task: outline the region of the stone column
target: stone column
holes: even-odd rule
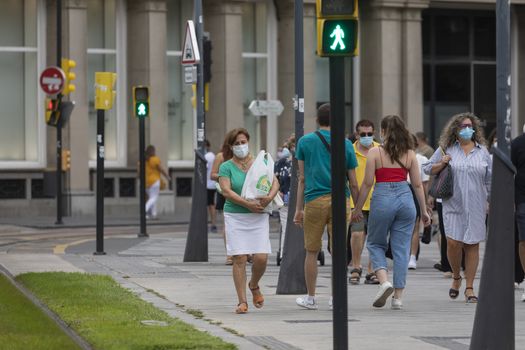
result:
[[[153,1],[128,1],[128,80],[129,84],[128,88],[130,100],[133,86],[140,85],[147,85],[150,89],[150,114],[146,122],[146,144],[153,144],[156,148],[156,152],[166,165],[169,143],[167,105],[167,58],[166,54],[167,46],[166,40],[167,26],[167,8],[165,0]],[[128,106],[128,166],[135,168],[139,157],[138,122],[134,116],[133,111]]]
[[[384,115],[397,114],[404,118],[412,132],[421,131],[423,124],[422,67],[421,25],[421,10],[429,5],[427,0],[373,0],[362,5],[360,14],[361,32],[360,48],[361,58],[361,112],[362,118],[372,119],[377,124]]]
[[[405,120],[410,131],[414,133],[419,131],[423,131],[424,124],[423,115],[423,63],[422,38],[422,17],[421,13],[423,9],[428,7],[429,1],[417,0],[407,1],[406,7],[403,12],[402,20],[403,30],[402,34],[403,40],[402,50],[403,54],[403,73],[402,77],[403,91],[402,115]]]
[[[88,151],[90,133],[85,131],[89,130],[88,111],[87,61],[87,0],[65,0],[63,4],[63,27],[62,56],[76,61],[76,66],[73,70],[77,76],[73,82],[76,88],[68,97],[75,102],[75,107],[68,124],[64,129],[63,136],[63,147],[71,150],[71,168],[69,173],[66,177],[69,184],[69,191],[71,216],[94,214],[95,204],[94,194],[89,188],[89,156]]]
[[[291,134],[295,132],[295,112],[292,101],[295,95],[295,55],[294,42],[295,38],[294,21],[294,1],[288,0],[282,0],[277,3],[277,15],[279,19],[278,30],[278,90],[279,98],[282,102],[285,108],[283,113],[278,120],[278,127],[279,131],[278,138],[279,143]],[[304,125],[305,133],[315,130],[316,101],[315,92],[316,86],[315,78],[316,42],[315,1],[307,0],[304,3],[304,98],[305,102]]]
[[[206,114],[206,136],[210,141],[214,149],[219,149],[222,144],[226,132],[231,129],[244,126],[243,99],[242,19],[242,3],[238,1],[220,0],[205,1],[204,16],[204,31],[209,32],[213,47],[212,52],[212,77],[209,87],[209,110]]]

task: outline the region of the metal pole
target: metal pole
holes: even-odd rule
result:
[[[140,205],[140,231],[137,237],[148,237],[146,226],[146,217],[145,202],[146,204],[145,195],[146,188],[145,181],[145,147],[145,118],[139,118],[139,149],[140,183]]]
[[[59,225],[63,224],[62,217],[62,123],[60,117],[57,122],[56,143],[56,162],[57,160],[56,169],[56,204],[57,208],[56,219],[56,224]],[[57,55],[56,59],[58,68],[61,66],[62,47],[62,37],[61,39],[62,31],[62,0],[57,0],[57,10],[56,14],[57,20]],[[60,104],[62,93],[57,95],[58,103]]]
[[[285,238],[283,250],[283,257],[279,273],[278,283],[276,293],[279,294],[302,294],[306,293],[306,287],[304,269],[305,254],[304,243],[304,234],[302,229],[293,223],[296,207],[296,199],[298,185],[297,176],[297,160],[294,158],[291,177],[291,185],[289,207]],[[294,17],[295,39],[295,88],[296,92],[295,99],[295,127],[296,143],[304,135],[304,69],[303,6],[303,0],[296,0],[294,6],[295,13]]]
[[[104,165],[105,153],[104,144],[105,120],[104,116],[105,112],[101,109],[97,109],[97,153],[96,188],[96,250],[95,255],[105,255],[104,248]]]
[[[510,151],[511,116],[510,91],[510,2],[506,0],[498,0],[496,8],[497,96],[497,130],[498,146],[494,151],[492,181],[489,218],[489,230],[480,282],[479,295],[479,301],[476,312],[472,334],[470,349],[475,350],[504,349],[513,350],[515,346],[515,303],[513,283],[514,279],[514,253],[515,249],[514,226],[514,211],[512,210],[514,202],[514,175],[516,170],[509,157]]]
[[[207,193],[206,186],[206,171],[205,146],[204,142],[205,138],[204,97],[203,60],[203,31],[202,0],[195,0],[194,6],[194,20],[196,28],[196,36],[201,56],[201,60],[197,67],[197,98],[196,102],[197,116],[197,150],[195,150],[195,162],[193,183],[192,190],[192,206],[188,236],[185,249],[184,262],[195,261],[208,261],[208,234],[206,197]]]
[[[346,215],[346,204],[345,189],[346,185],[345,166],[346,162],[345,151],[345,67],[344,57],[329,57],[330,83],[330,100],[331,110],[330,114],[331,136],[332,216],[332,268],[333,300],[333,348],[338,350],[343,349],[348,349],[348,334],[347,285],[346,278],[347,274]]]

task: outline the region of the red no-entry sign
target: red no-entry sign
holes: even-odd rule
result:
[[[46,94],[50,95],[54,95],[58,94],[63,90],[65,81],[65,75],[62,69],[58,67],[53,66],[47,68],[41,73],[40,78],[40,85],[42,89]]]

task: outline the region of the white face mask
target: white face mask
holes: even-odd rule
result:
[[[248,155],[249,151],[249,146],[246,142],[246,144],[238,145],[233,146],[232,149],[235,156],[241,159],[243,159]]]

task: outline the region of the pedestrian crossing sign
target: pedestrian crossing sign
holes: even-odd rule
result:
[[[357,55],[357,40],[358,22],[353,19],[321,19],[317,21],[318,29],[318,55],[323,56],[353,56]]]

